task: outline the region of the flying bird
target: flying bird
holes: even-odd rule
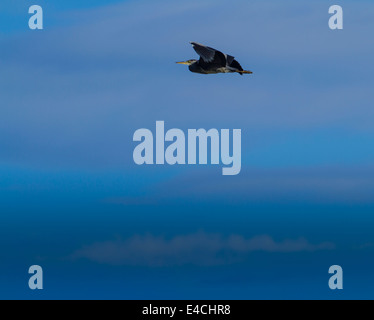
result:
[[[203,74],[231,73],[239,73],[240,75],[247,74],[252,74],[251,71],[244,70],[238,62],[233,56],[223,53],[217,50],[212,48],[195,42],[191,42],[194,49],[200,57],[200,60],[193,59],[182,62],[176,62],[179,64],[188,65],[191,72]]]

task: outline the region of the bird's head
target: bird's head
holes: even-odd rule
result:
[[[178,64],[188,65],[189,66],[198,61],[194,59],[190,59],[192,60],[189,60],[181,62],[175,62]]]

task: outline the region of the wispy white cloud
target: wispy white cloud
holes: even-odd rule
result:
[[[243,259],[249,254],[253,252],[286,253],[305,252],[311,252],[323,250],[333,250],[336,246],[330,242],[325,242],[317,244],[312,244],[304,238],[296,239],[288,239],[278,242],[268,235],[257,236],[249,239],[239,235],[232,235],[227,237],[217,234],[210,234],[201,232],[199,233],[179,236],[169,239],[150,235],[144,236],[138,235],[128,239],[102,242],[95,243],[84,247],[74,252],[70,257],[73,259],[86,259],[100,263],[118,265],[147,266],[201,265],[217,265],[234,263]]]

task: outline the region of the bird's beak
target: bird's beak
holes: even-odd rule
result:
[[[184,62],[175,62],[178,64],[188,65],[190,64],[186,61],[182,61]]]

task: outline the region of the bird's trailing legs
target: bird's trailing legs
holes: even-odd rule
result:
[[[229,69],[231,72],[235,72],[241,74],[241,75],[246,74],[253,74],[253,72],[248,70],[240,70],[232,66],[226,68]]]
[[[251,71],[245,70],[241,70],[243,71],[235,71],[241,74],[253,74],[253,72]]]

